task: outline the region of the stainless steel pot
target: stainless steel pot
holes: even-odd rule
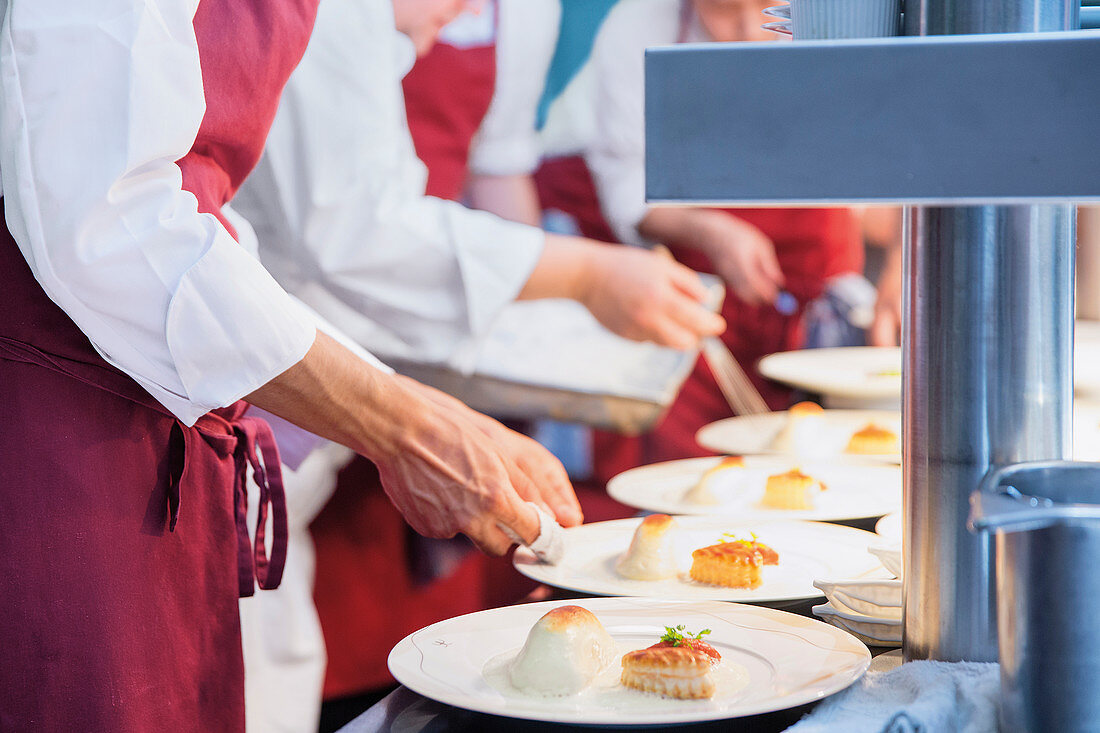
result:
[[[1100,463],[1049,461],[1017,464],[991,471],[971,497],[970,528],[976,532],[995,533],[995,568],[1002,695],[1000,714],[1002,731],[1100,731]]]

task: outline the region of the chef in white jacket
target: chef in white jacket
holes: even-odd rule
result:
[[[569,297],[584,303],[605,325],[623,335],[685,348],[723,329],[723,321],[700,304],[706,295],[695,273],[644,251],[606,246],[578,238],[560,237],[424,195],[425,169],[415,155],[405,119],[400,80],[416,58],[410,36],[397,32],[390,0],[326,0],[321,5],[309,48],[286,88],[263,158],[233,204],[255,225],[262,260],[282,285],[360,343],[381,354],[444,362],[464,343],[483,333],[502,307],[516,298]],[[242,601],[245,624],[278,625],[279,634],[245,632],[245,638],[274,640],[245,647],[250,689],[250,730],[303,730],[315,724],[324,656],[310,599],[312,569],[309,565],[307,526],[319,504],[296,502],[293,476],[288,481],[292,538],[301,566],[292,565],[277,596]],[[310,482],[325,481],[330,489],[343,452],[328,448],[302,467]],[[283,684],[271,685],[268,679],[286,673]],[[406,28],[415,39],[426,30]],[[412,17],[431,23],[430,13]],[[267,693],[282,688],[299,694]]]
[[[235,239],[242,233],[223,208],[258,157],[284,81],[306,44],[314,20],[312,3],[286,0],[1,0],[0,5],[0,162],[4,215],[0,236],[0,477],[0,642],[7,663],[0,669],[0,726],[12,730],[175,731],[240,731],[246,718],[236,596],[279,583],[282,492],[276,464],[255,472],[276,514],[271,549],[250,541],[239,508],[247,491],[242,466],[273,458],[268,426],[244,413],[250,402],[362,453],[378,463],[391,498],[417,530],[441,538],[463,531],[487,551],[501,554],[514,544],[504,528],[532,541],[538,532],[538,515],[520,499],[541,493],[479,417],[341,347]]]

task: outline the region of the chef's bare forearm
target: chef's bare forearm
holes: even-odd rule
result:
[[[547,233],[543,251],[537,264],[518,296],[518,300],[531,300],[547,298],[566,298],[583,302],[592,287],[592,271],[596,262],[603,254],[603,248],[612,246],[579,237],[566,236]]]
[[[475,175],[469,179],[466,190],[470,205],[474,208],[492,213],[504,219],[537,227],[541,225],[541,209],[537,191],[533,178],[527,174],[501,176]]]
[[[675,207],[667,208],[651,208],[637,225],[638,232],[647,239],[664,244],[674,244],[696,250],[712,258],[720,254],[715,250],[721,239],[720,233],[728,230],[730,217],[726,213],[702,209]]]
[[[283,418],[317,435],[342,444],[371,459],[383,459],[399,449],[403,434],[418,418],[417,405],[423,398],[413,393],[397,378],[372,367],[319,330],[315,342],[302,360],[245,398],[248,402]]]

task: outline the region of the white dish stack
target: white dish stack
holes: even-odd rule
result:
[[[903,571],[900,536],[892,536],[892,532],[899,529],[896,515],[886,515],[876,527],[885,542],[868,547],[868,551],[877,557],[894,579],[862,579],[838,581],[815,580],[814,584],[827,598],[827,603],[813,607],[812,612],[823,620],[851,633],[868,645],[881,646],[901,646],[903,629],[902,576]]]

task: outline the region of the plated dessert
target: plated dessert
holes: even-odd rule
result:
[[[776,456],[738,456],[688,459],[649,465],[627,471],[613,478],[608,485],[608,494],[622,503],[649,511],[672,515],[706,515],[735,517],[740,521],[790,519],[841,520],[877,516],[901,510],[901,467],[880,463],[855,463],[830,460],[802,461]]]
[[[705,629],[694,635],[684,631],[685,626],[681,624],[675,627],[666,627],[666,632],[657,643],[647,648],[630,652],[622,657],[622,668],[621,681],[624,686],[642,691],[680,699],[698,699],[714,697],[716,687],[712,672],[721,662],[721,655],[713,646],[702,640],[702,636],[712,633],[710,629]]]
[[[593,598],[572,602],[591,614],[616,645],[610,663],[579,691],[554,694],[517,688],[511,677],[529,637],[547,632],[543,617],[566,604],[550,602],[503,607],[449,619],[421,629],[402,640],[389,655],[389,668],[398,681],[413,691],[443,703],[481,712],[518,718],[587,725],[675,725],[757,714],[815,701],[850,684],[863,673],[871,658],[865,647],[848,634],[813,619],[763,607],[707,601],[672,601],[632,597],[628,598]],[[603,634],[590,634],[592,621],[586,613],[565,610],[550,627],[569,626],[576,620],[583,631],[577,639],[599,640],[581,656],[602,662]],[[557,646],[573,655],[579,651],[575,644]],[[689,697],[707,691],[711,682],[714,692],[708,697]],[[704,644],[715,651],[710,657]]]
[[[779,565],[779,555],[774,549],[762,543],[753,535],[751,540],[733,539],[725,539],[718,543],[695,550],[692,554],[691,578],[702,583],[733,588],[744,588],[755,589],[763,583],[763,566],[768,565]]]
[[[628,548],[616,563],[616,571],[624,578],[639,580],[657,580],[676,576],[679,571],[674,541],[676,521],[670,516],[665,514],[655,514],[645,517],[634,533]]]
[[[776,452],[798,455],[813,455],[820,451],[822,432],[828,429],[824,416],[824,409],[814,402],[800,402],[790,407],[787,411],[786,423],[773,439],[771,447]]]
[[[521,574],[552,586],[594,594],[762,602],[811,598],[821,595],[812,585],[820,577],[856,577],[879,570],[879,563],[866,549],[881,538],[869,532],[831,524],[767,521],[742,522],[730,518],[681,516],[673,518],[629,519],[587,524],[564,530],[566,550],[563,560],[553,565],[542,563],[521,547],[512,561]],[[635,572],[638,568],[650,569],[656,564],[646,559],[650,552],[637,553],[639,545],[660,546],[662,572],[642,575]]]
[[[865,455],[892,455],[900,452],[900,441],[897,433],[872,422],[867,424],[859,430],[852,434],[845,449],[847,453]]]
[[[694,633],[685,631],[685,625],[666,626],[664,634],[652,645],[620,654],[611,636],[593,613],[581,606],[566,605],[552,609],[540,618],[531,629],[521,650],[507,666],[509,682],[516,691],[537,696],[569,696],[578,694],[595,683],[619,659],[621,669],[618,682],[625,688],[676,699],[703,699],[713,697],[717,687],[714,671],[722,662],[721,654],[701,637],[711,633],[710,628]]]
[[[763,565],[778,565],[779,555],[775,550],[760,541],[754,533],[749,540],[741,539],[732,533],[725,533],[720,541],[694,550],[687,578],[705,584],[735,588],[755,589],[763,583]],[[629,546],[616,562],[615,569],[619,576],[632,580],[660,580],[677,577],[679,573],[676,520],[666,514],[656,514],[645,517],[634,532]]]
[[[884,452],[864,452],[852,438],[868,426],[891,432],[895,441],[901,432],[901,416],[899,410],[863,410],[823,409],[813,403],[799,403],[785,411],[728,418],[707,425],[698,431],[696,438],[700,445],[712,451],[748,456],[774,454],[785,455],[800,462],[808,462],[812,459],[838,459],[845,462],[900,462],[900,443],[891,443],[894,452],[887,452],[884,444],[876,443],[870,448]]]
[[[714,466],[706,470],[700,480],[690,488],[683,498],[685,502],[702,505],[716,505],[720,503],[714,490],[715,484],[723,477],[732,471],[737,471],[745,467],[745,462],[742,456],[725,456]]]
[[[540,618],[532,628],[523,647],[509,668],[509,678],[513,686],[520,691],[544,695],[567,695],[577,693],[593,682],[599,674],[613,662],[616,656],[616,645],[594,614],[582,607],[571,604],[553,609]]]
[[[816,496],[827,488],[822,483],[813,477],[802,472],[799,467],[794,467],[790,471],[769,476],[766,481],[761,505],[768,508],[786,510],[809,510],[814,508]]]

